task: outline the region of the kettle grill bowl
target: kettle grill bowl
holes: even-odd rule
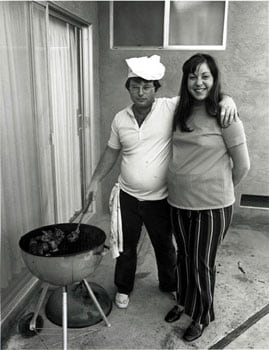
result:
[[[77,225],[76,223],[62,223],[41,227],[29,232],[20,238],[19,244],[24,262],[31,273],[42,281],[58,286],[66,286],[81,281],[93,273],[102,260],[102,253],[104,250],[104,244],[106,237],[105,233],[100,229],[94,226],[82,224],[80,226],[80,233],[78,241],[73,243],[65,244],[63,246],[59,253],[53,254],[50,256],[43,256],[35,255],[29,252],[29,245],[30,239],[42,235],[42,231],[53,230],[57,228],[61,230],[66,234],[70,233],[76,229]]]

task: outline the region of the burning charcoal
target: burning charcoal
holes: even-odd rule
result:
[[[51,252],[55,252],[59,250],[58,247],[58,245],[56,241],[55,240],[51,240],[49,243],[51,251]]]
[[[43,244],[42,243],[38,243],[37,248],[37,253],[38,255],[43,256],[44,255]]]
[[[63,240],[64,239],[60,239],[56,238],[55,241],[55,243],[58,245],[56,246],[60,245]]]
[[[50,249],[50,246],[48,242],[44,242],[42,243],[43,253],[48,253]]]
[[[30,247],[32,244],[37,244],[37,240],[35,238],[31,238],[29,244]]]
[[[37,248],[38,244],[36,240],[32,239],[31,238],[29,245],[29,253],[33,254],[37,254]]]
[[[41,237],[42,242],[47,242],[51,239],[51,235],[52,231],[43,231],[42,230],[43,234]]]
[[[57,239],[60,240],[64,239],[64,237],[65,235],[63,231],[57,228],[55,228],[55,234]]]
[[[78,240],[79,234],[75,232],[72,232],[67,235],[67,240],[71,243],[72,243]]]

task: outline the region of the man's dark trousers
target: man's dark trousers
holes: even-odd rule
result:
[[[176,253],[172,238],[170,214],[170,208],[166,199],[154,201],[140,201],[121,190],[120,193],[120,201],[122,221],[123,239],[123,251],[117,259],[115,270],[115,283],[119,293],[129,294],[133,289],[134,285],[137,260],[137,247],[139,240],[143,223],[145,225],[155,252],[158,272],[159,288],[163,291],[169,292],[176,291],[177,287],[176,258]]]

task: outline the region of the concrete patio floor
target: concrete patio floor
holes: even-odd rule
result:
[[[169,324],[164,321],[164,316],[175,303],[171,295],[159,291],[156,270],[155,258],[147,236],[143,231],[142,242],[139,247],[139,254],[135,288],[131,295],[128,309],[122,310],[117,308],[114,304],[111,312],[107,317],[112,326],[107,328],[103,321],[90,327],[68,330],[68,350],[105,349],[232,349],[269,349],[269,236],[268,227],[257,225],[250,227],[246,225],[234,225],[230,229],[219,251],[217,258],[217,275],[215,295],[215,306],[216,320],[206,328],[202,337],[191,343],[187,343],[182,340],[182,336],[191,319],[185,315],[177,322]],[[2,350],[45,349],[62,349],[62,329],[48,321],[42,309],[42,315],[45,321],[44,328],[38,335],[31,338],[24,338],[20,335],[15,326],[10,338],[3,346]],[[103,259],[94,273],[86,279],[98,284],[104,288],[113,301],[115,289],[113,282],[114,272],[114,262],[109,252]],[[89,222],[97,226],[109,233],[109,217],[105,217]],[[26,313],[33,311],[36,305],[38,296],[33,299]],[[243,269],[243,273],[238,267],[238,261]],[[54,335],[46,329],[51,327]]]

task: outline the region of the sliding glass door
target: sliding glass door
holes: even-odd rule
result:
[[[49,8],[45,8],[37,4],[33,4],[32,11],[32,30],[34,61],[34,87],[38,105],[36,109],[37,123],[37,131],[42,143],[50,142],[44,147],[49,151],[45,154],[41,147],[43,159],[41,176],[46,183],[52,170],[52,182],[55,195],[45,199],[50,203],[50,198],[54,198],[54,213],[56,222],[66,222],[77,212],[81,209],[84,194],[82,185],[84,181],[84,158],[82,101],[83,91],[81,82],[82,70],[81,62],[82,52],[81,39],[82,33],[80,27],[68,22],[65,18]],[[46,185],[45,197],[48,192]],[[47,131],[44,136],[44,126]],[[45,107],[44,102],[44,97],[47,103]]]
[[[84,122],[83,105],[84,96],[83,81],[85,73],[82,68],[83,48],[83,26],[46,4],[24,2],[1,2],[0,52],[1,56],[1,186],[2,225],[1,230],[1,287],[3,307],[14,299],[14,295],[22,290],[28,275],[21,258],[18,243],[20,237],[30,230],[43,225],[69,221],[82,208],[85,195],[85,154],[84,135],[86,126]]]
[[[12,293],[20,290],[25,276],[25,271],[18,245],[19,237],[28,230],[37,226],[43,222],[42,211],[42,206],[47,204],[41,202],[40,191],[43,185],[40,181],[39,172],[39,148],[37,143],[34,104],[31,45],[31,40],[29,28],[29,10],[26,2],[0,2],[0,50],[1,62],[0,69],[1,77],[0,81],[1,87],[1,204],[1,283],[2,305],[9,301]],[[53,220],[53,216],[46,218]],[[48,102],[44,100],[44,106]]]

